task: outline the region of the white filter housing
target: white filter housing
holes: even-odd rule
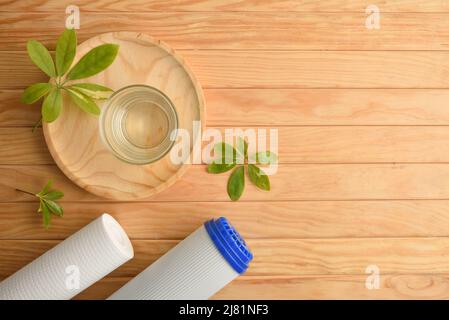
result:
[[[215,221],[211,220],[199,228],[176,246],[108,298],[114,300],[148,300],[163,299],[177,300],[184,299],[203,300],[208,299],[247,269],[249,261],[252,259],[252,255],[243,240],[225,218],[220,218]]]
[[[125,232],[115,219],[106,213],[98,218],[6,279],[0,283],[0,300],[57,300],[70,299],[132,258],[134,254],[131,243]]]

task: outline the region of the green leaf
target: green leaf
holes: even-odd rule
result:
[[[21,102],[26,104],[30,104],[34,103],[44,96],[49,93],[53,86],[49,83],[36,83],[26,88],[22,94],[21,98]]]
[[[52,58],[49,52],[45,46],[41,43],[35,40],[30,40],[27,44],[27,48],[28,54],[30,58],[34,63],[37,66],[50,77],[55,77],[56,75],[54,63]]]
[[[248,171],[249,177],[252,183],[256,185],[259,188],[263,190],[269,191],[270,189],[270,182],[268,177],[261,169],[256,166],[252,164],[248,164]]]
[[[270,151],[264,151],[256,154],[256,162],[262,164],[272,164],[277,163],[278,159],[277,155],[274,153]]]
[[[240,137],[237,137],[236,143],[237,157],[240,163],[243,157],[243,163],[246,159],[247,160],[248,149],[248,145],[247,141]]]
[[[51,200],[44,200],[44,202],[48,208],[50,212],[54,214],[59,216],[63,216],[63,210],[61,206],[57,203]]]
[[[226,143],[222,142],[221,143],[217,143],[214,147],[215,163],[220,164],[230,164],[235,163],[236,159],[236,150],[230,145]]]
[[[57,200],[63,197],[64,195],[64,193],[60,191],[52,191],[47,193],[42,196],[45,200]]]
[[[68,87],[74,89],[79,92],[80,92],[89,97],[93,99],[106,99],[110,96],[113,91],[112,89],[97,84],[89,83],[80,83],[72,85]]]
[[[73,80],[85,78],[92,76],[102,71],[112,64],[118,52],[119,46],[115,44],[104,44],[92,49],[78,61],[78,62],[69,72],[67,76],[67,80]]]
[[[214,162],[210,163],[207,168],[208,173],[214,173],[214,174],[226,172],[232,169],[236,165],[235,163],[227,164],[226,163],[218,164]]]
[[[63,217],[63,210],[62,206],[55,201],[56,200],[62,198],[63,194],[61,191],[56,190],[50,191],[52,184],[52,180],[48,180],[47,184],[44,187],[40,192],[34,195],[39,198],[39,206],[37,212],[42,214],[44,227],[48,229],[50,225],[51,219],[51,214],[57,215]],[[31,195],[31,193],[25,190],[15,189],[17,190]]]
[[[69,94],[70,97],[72,101],[84,111],[91,114],[98,115],[101,113],[100,109],[96,104],[91,98],[76,90],[75,89],[65,88],[65,89]]]
[[[75,31],[72,29],[66,29],[61,35],[57,42],[55,59],[56,61],[56,67],[57,75],[60,76],[64,75],[70,67],[74,59],[76,52],[77,40]]]
[[[62,107],[62,97],[61,92],[59,88],[55,88],[57,89],[52,90],[48,96],[45,99],[42,106],[42,116],[44,121],[49,123],[54,121],[59,115]]]
[[[51,219],[51,215],[49,209],[44,201],[41,200],[41,206],[43,218],[43,223],[45,228],[47,229],[50,227]]]
[[[50,178],[47,183],[41,191],[37,194],[35,195],[39,197],[46,195],[50,190],[52,186],[53,182]]]
[[[242,166],[238,166],[233,172],[229,178],[227,186],[227,191],[229,196],[232,201],[234,201],[238,200],[241,196],[243,192],[245,184],[244,177],[244,167]]]

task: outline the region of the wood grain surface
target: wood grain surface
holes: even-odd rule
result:
[[[217,12],[238,11],[249,12],[260,11],[277,12],[282,13],[287,11],[300,12],[347,12],[351,13],[358,12],[364,12],[366,7],[372,3],[366,0],[355,0],[351,1],[341,0],[316,1],[304,0],[229,0],[225,1],[221,0],[179,0],[175,2],[163,0],[135,0],[131,1],[99,0],[94,2],[87,0],[78,0],[76,2],[82,10],[97,12],[131,12],[154,11],[170,12],[185,11],[208,11]],[[376,3],[386,12],[449,12],[449,5],[446,0],[398,0],[394,1],[388,0],[380,0]],[[23,0],[19,1],[7,0],[0,0],[0,11],[25,12],[63,12],[68,5],[73,4],[72,0]]]
[[[348,299],[448,299],[449,279],[448,275],[428,275],[419,274],[415,275],[382,275],[380,288],[376,290],[366,290],[365,285],[366,276],[348,275],[336,275],[288,276],[277,277],[273,276],[245,276],[238,278],[215,295],[212,299],[231,299],[237,296],[241,299],[272,299],[274,295],[279,299],[316,299],[334,299],[338,296]],[[80,299],[102,299],[107,297],[131,279],[121,276],[114,278],[108,278],[100,281],[93,287],[87,289],[75,298]]]
[[[449,238],[424,238],[351,238],[329,239],[251,239],[247,241],[255,257],[245,275],[270,276],[284,276],[335,274],[364,275],[367,266],[375,264],[386,274],[445,274],[449,273],[449,257],[445,253],[449,244]],[[4,278],[57,244],[58,240],[1,240],[0,245],[0,256],[4,261],[0,268],[0,277]],[[135,254],[134,258],[111,273],[110,277],[130,277],[140,272],[177,244],[179,240],[132,240]]]
[[[0,279],[6,277],[74,232],[103,212],[109,212],[123,225],[135,246],[136,258],[79,295],[76,299],[102,299],[109,295],[208,219],[220,216],[227,216],[248,242],[255,258],[248,271],[217,294],[214,299],[449,299],[449,293],[449,107],[449,2],[444,0],[383,0],[375,2],[381,11],[380,30],[367,30],[365,25],[367,1],[251,0],[197,0],[77,1],[81,14],[81,28],[78,32],[81,41],[99,33],[124,30],[144,32],[165,41],[183,56],[204,88],[208,108],[207,125],[211,128],[278,128],[280,168],[271,178],[272,191],[264,193],[248,183],[240,202],[229,202],[225,188],[228,174],[208,176],[204,164],[191,166],[183,178],[167,190],[151,198],[130,202],[109,201],[90,194],[76,186],[58,169],[48,151],[41,130],[32,133],[31,128],[39,117],[39,105],[25,106],[19,102],[21,91],[29,84],[47,79],[27,58],[25,43],[30,37],[42,41],[53,51],[57,35],[63,30],[67,0],[0,0],[0,191]],[[16,190],[18,188],[34,192],[40,189],[48,178],[53,178],[57,188],[64,190],[65,217],[53,219],[53,227],[47,231],[42,228],[35,199]],[[380,289],[366,290],[366,269],[371,264],[380,268]]]
[[[449,51],[315,51],[223,50],[179,50],[180,54],[184,57],[204,88],[271,88],[344,88],[361,89],[376,88],[417,89],[444,89],[449,88]],[[0,89],[14,89],[37,82],[46,80],[46,76],[31,64],[25,51],[0,51],[0,68],[8,72],[0,73]]]
[[[84,40],[101,33],[109,32],[113,24],[113,31],[138,31],[152,34],[156,38],[163,39],[178,49],[226,49],[311,50],[447,50],[449,46],[447,41],[449,25],[449,13],[382,13],[382,32],[367,32],[364,22],[366,15],[364,10],[348,15],[331,13],[259,12],[249,14],[245,12],[164,12],[142,13],[137,9],[136,12],[118,14],[103,12],[93,13],[87,12],[82,14],[83,32],[80,39]],[[2,23],[0,23],[0,41],[6,49],[13,50],[22,48],[30,37],[40,40],[51,49],[55,49],[55,41],[65,20],[65,15],[56,15],[52,13],[9,13],[2,13]],[[30,23],[36,26],[32,29],[27,28]],[[268,24],[267,21],[276,21]]]
[[[204,93],[207,104],[207,126],[268,126],[272,125],[277,127],[288,126],[321,126],[328,125],[337,126],[398,125],[449,125],[449,115],[445,109],[449,96],[449,92],[444,89],[360,89],[356,90],[348,89],[237,89],[206,89]],[[28,127],[34,125],[40,115],[39,102],[32,106],[24,105],[19,102],[21,90],[15,89],[0,89],[0,120],[3,127]],[[428,104],[430,96],[432,103]]]
[[[393,162],[408,163],[449,163],[449,131],[443,126],[307,126],[287,126],[278,128],[278,133],[279,142],[278,151],[283,157],[278,159],[280,163],[389,163]],[[42,130],[37,130],[33,132],[28,128],[13,128],[0,128],[0,152],[6,155],[0,159],[0,165],[27,164],[53,164],[54,162],[47,150],[47,146],[42,136]],[[12,133],[16,137],[16,141],[21,144],[21,148],[12,147],[8,138]],[[208,129],[220,130],[224,134],[229,127],[208,127]],[[252,129],[257,130],[257,127],[238,127],[243,130]],[[203,146],[209,144],[211,140],[205,139]],[[301,144],[301,150],[296,147],[297,143]],[[354,141],[354,135],[359,139]]]

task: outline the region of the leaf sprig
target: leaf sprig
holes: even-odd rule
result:
[[[63,216],[63,208],[56,202],[64,196],[64,193],[58,190],[52,190],[53,183],[51,179],[47,183],[39,193],[34,194],[30,192],[18,189],[17,190],[24,193],[37,197],[39,200],[39,207],[37,212],[42,214],[44,227],[47,229],[51,226],[51,216],[54,215],[61,217]]]
[[[83,79],[94,75],[102,71],[112,64],[116,57],[118,52],[119,46],[115,44],[104,44],[92,49],[87,53],[70,69],[76,54],[77,40],[75,29],[66,29],[59,38],[57,42],[54,62],[50,53],[44,45],[38,41],[34,40],[28,41],[27,46],[28,54],[33,63],[52,79],[47,83],[36,83],[26,88],[22,94],[21,101],[26,104],[32,104],[43,98],[42,110],[42,118],[37,125],[42,121],[50,123],[57,119],[63,106],[63,92],[68,95],[72,102],[86,112],[95,115],[100,115],[100,109],[97,105],[94,100],[99,99],[106,99],[114,90],[101,85],[90,83],[84,83],[68,84],[69,81]]]
[[[258,165],[262,164],[264,165],[277,163],[277,155],[272,152],[268,151],[259,152],[251,156],[255,163],[249,163],[248,158],[248,143],[244,140],[238,137],[237,144],[237,150],[232,146],[226,143],[222,142],[215,145],[214,149],[218,159],[208,165],[207,170],[210,173],[216,174],[223,173],[235,168],[228,179],[227,188],[228,195],[232,201],[236,201],[240,199],[245,187],[245,167],[248,174],[250,181],[260,189],[266,191],[270,191],[270,181],[268,176]],[[239,157],[243,157],[243,164],[239,161]]]

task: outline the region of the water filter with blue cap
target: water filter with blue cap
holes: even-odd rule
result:
[[[217,219],[208,221],[117,291],[108,298],[112,300],[154,300],[158,299],[171,300],[189,299],[194,300],[204,300],[208,299],[233,280],[246,271],[253,256],[243,239],[226,218],[222,217]]]

